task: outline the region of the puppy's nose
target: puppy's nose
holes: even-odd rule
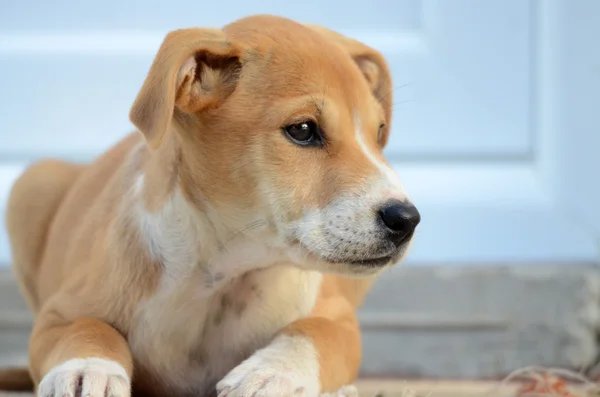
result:
[[[413,233],[420,220],[420,214],[416,207],[413,204],[396,200],[390,200],[381,207],[379,211],[379,215],[383,223],[392,235],[391,239],[396,243],[400,243],[409,235]]]

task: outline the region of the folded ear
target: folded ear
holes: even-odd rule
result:
[[[168,34],[161,45],[141,89],[130,110],[130,120],[143,134],[149,146],[154,149],[160,146],[174,116],[175,108],[184,113],[195,113],[211,107],[216,107],[226,99],[235,89],[241,68],[238,49],[228,41],[223,31],[216,29],[183,29],[174,31]]]
[[[308,25],[308,27],[318,32],[335,41],[339,44],[348,52],[362,72],[373,93],[376,98],[383,106],[386,118],[387,126],[383,132],[381,139],[381,144],[383,147],[387,143],[392,114],[392,81],[391,74],[387,63],[381,53],[374,49],[358,41],[321,26],[313,25]]]

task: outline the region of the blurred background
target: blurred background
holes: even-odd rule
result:
[[[600,327],[600,253],[600,53],[596,42],[600,36],[600,0],[309,0],[290,2],[267,0],[214,2],[185,0],[157,1],[0,0],[0,210],[3,214],[10,185],[30,161],[49,156],[86,162],[132,131],[128,111],[164,35],[172,29],[195,26],[219,27],[247,14],[268,13],[326,26],[364,42],[383,52],[393,70],[395,102],[392,138],[386,152],[423,216],[414,247],[406,263],[385,273],[360,312],[365,344],[363,375],[471,378],[497,377],[528,364],[594,369],[598,353],[597,332]],[[5,230],[0,227],[0,365],[24,363],[30,320],[10,274],[10,254]]]

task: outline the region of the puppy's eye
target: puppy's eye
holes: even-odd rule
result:
[[[313,121],[307,121],[288,125],[283,129],[290,140],[299,145],[305,146],[314,145],[320,145],[322,142],[321,134],[319,126]]]

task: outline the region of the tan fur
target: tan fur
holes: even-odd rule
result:
[[[378,273],[372,269],[355,269],[343,263],[331,263],[300,247],[304,237],[285,233],[303,222],[306,214],[330,210],[341,192],[364,192],[367,186],[378,186],[368,198],[404,197],[402,192],[383,183],[385,163],[381,150],[388,138],[391,119],[391,77],[384,59],[378,52],[354,40],[319,27],[306,27],[283,18],[256,16],[234,22],[223,29],[185,29],[170,33],[162,44],[129,115],[139,130],[87,166],[47,160],[30,167],[17,182],[11,193],[7,221],[18,281],[36,317],[30,348],[30,373],[36,386],[48,373],[60,380],[79,359],[97,358],[113,362],[132,379],[134,395],[209,394],[218,380],[223,394],[232,387],[228,380],[241,378],[251,387],[251,364],[237,366],[248,357],[257,357],[276,366],[280,357],[268,350],[272,339],[297,349],[297,354],[316,351],[319,392],[332,392],[354,381],[360,364],[360,334],[355,312]],[[328,145],[322,149],[296,147],[280,132],[283,125],[308,119],[318,121],[327,135]],[[98,379],[97,369],[84,369],[81,376],[116,387],[128,377],[118,371]],[[353,215],[358,225],[370,212]],[[320,232],[312,229],[305,233],[308,239]],[[281,379],[280,388],[297,378]],[[378,128],[383,124],[382,136],[378,143]]]

